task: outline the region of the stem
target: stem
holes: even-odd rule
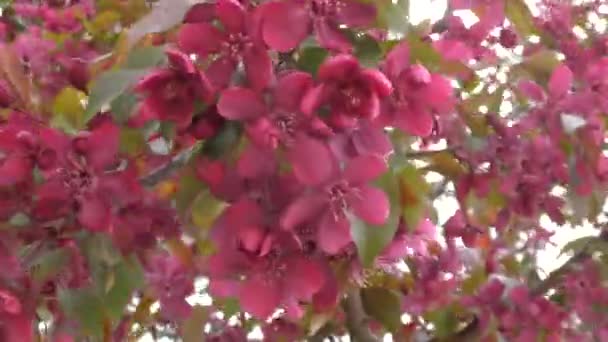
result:
[[[169,161],[165,164],[154,170],[150,173],[139,179],[143,186],[153,186],[164,180],[173,174],[172,173],[186,165],[192,155],[198,150],[199,144],[195,144],[183,150],[178,153]]]
[[[372,334],[367,324],[368,319],[363,307],[360,291],[359,289],[353,289],[347,292],[347,296],[343,301],[342,305],[346,318],[346,327],[353,342],[380,342],[379,338]]]

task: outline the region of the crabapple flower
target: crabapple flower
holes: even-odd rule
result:
[[[340,24],[353,28],[363,28],[373,23],[376,16],[376,8],[371,4],[360,2],[356,0],[280,0],[267,3],[261,6],[262,16],[262,32],[264,40],[271,48],[284,52],[294,49],[313,31],[320,45],[325,48],[342,52],[350,52],[352,46],[345,34],[339,28]]]
[[[227,86],[239,63],[243,62],[249,83],[253,89],[260,90],[265,88],[271,83],[273,75],[272,70],[272,62],[264,45],[259,36],[259,20],[255,13],[249,12],[242,4],[235,0],[217,0],[215,7],[215,14],[221,23],[224,30],[220,29],[208,22],[189,22],[183,25],[178,34],[178,46],[187,53],[196,53],[200,59],[205,59],[210,56],[215,56],[206,72],[215,87],[222,88]]]
[[[328,119],[330,125],[340,128],[355,126],[359,119],[375,119],[380,113],[380,104],[381,99],[390,95],[394,87],[384,74],[375,69],[366,69],[361,67],[357,58],[348,54],[341,54],[329,58],[320,66],[317,77],[318,84],[309,90],[304,97],[301,104],[301,109],[304,114],[311,115],[324,106],[328,106],[330,112]]]
[[[210,102],[213,97],[213,89],[205,74],[197,68],[186,54],[174,49],[170,49],[166,51],[169,61],[169,67],[155,70],[140,80],[136,87],[136,91],[146,96],[141,106],[154,117],[163,120],[175,122],[179,128],[185,128],[191,123],[196,101]]]

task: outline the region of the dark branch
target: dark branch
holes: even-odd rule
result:
[[[190,158],[198,149],[200,145],[196,144],[183,150],[176,154],[170,161],[156,169],[151,172],[140,179],[141,184],[145,186],[153,186],[168,178],[177,170],[185,166],[190,159]]]
[[[346,326],[352,342],[380,342],[379,338],[372,334],[368,326],[368,318],[364,310],[360,292],[360,289],[353,289],[347,292],[347,296],[343,301],[342,305],[346,318]]]

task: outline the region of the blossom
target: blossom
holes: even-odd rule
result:
[[[194,291],[194,280],[190,271],[175,257],[167,255],[154,255],[147,263],[146,277],[154,293],[160,301],[162,313],[166,318],[173,319],[180,319],[187,318],[192,308],[184,299]]]
[[[178,46],[188,53],[196,53],[202,60],[214,54],[214,59],[207,70],[207,74],[216,87],[224,88],[229,82],[240,61],[244,63],[249,85],[256,90],[261,90],[268,86],[272,80],[272,62],[259,36],[258,30],[259,24],[254,14],[249,12],[237,0],[217,0],[215,10],[215,14],[221,23],[223,31],[208,22],[189,22],[183,25],[178,34]]]
[[[366,184],[385,172],[387,166],[383,160],[375,156],[360,156],[350,161],[343,171],[337,172],[317,185],[313,191],[301,195],[290,204],[284,212],[281,218],[281,226],[287,230],[292,230],[302,224],[312,221],[319,225],[318,230],[318,242],[321,249],[327,253],[334,254],[352,241],[347,214],[350,209],[358,217],[368,223],[378,225],[385,223],[389,214],[389,203],[386,195],[382,190]]]
[[[136,87],[137,92],[144,93],[146,97],[141,105],[144,109],[159,119],[175,122],[181,129],[190,124],[195,106],[195,101],[199,100],[210,102],[213,96],[212,86],[203,72],[198,70],[187,55],[175,49],[168,49],[167,54],[170,64],[168,68],[158,69],[150,73],[140,80]]]
[[[350,52],[351,44],[346,36],[338,28],[341,24],[354,28],[362,28],[371,24],[376,16],[376,10],[373,5],[360,2],[356,0],[285,0],[283,1],[272,1],[262,5],[262,30],[264,41],[274,49],[285,52],[296,48],[313,30],[320,45],[325,48],[342,52]]]
[[[359,62],[353,55],[342,54],[328,58],[320,67],[317,76],[319,84],[309,90],[304,97],[301,104],[302,113],[311,114],[315,112],[321,107],[327,105],[330,111],[328,120],[331,125],[341,128],[354,126],[359,119],[375,119],[380,113],[380,100],[391,94],[393,89],[390,81],[379,71],[375,69],[365,69],[360,66]]]
[[[72,139],[58,137],[58,141],[52,152],[61,157],[56,166],[45,173],[45,182],[38,187],[36,193],[37,199],[34,209],[34,215],[38,218],[44,220],[57,218],[70,212],[75,209],[79,223],[93,231],[108,231],[110,227],[112,209],[121,206],[131,203],[141,196],[141,188],[132,170],[116,170],[117,163],[119,130],[107,117],[100,117],[97,122],[93,121],[92,129]]]
[[[409,65],[409,48],[406,43],[402,43],[392,49],[387,56],[383,70],[392,82],[395,89],[392,95],[384,104],[384,120],[388,120],[396,127],[409,134],[425,137],[431,134],[434,126],[434,120],[433,115],[436,113],[441,114],[449,112],[453,107],[453,101],[452,88],[448,80],[437,74],[431,74],[424,66],[417,64]]]
[[[231,231],[237,234],[222,235],[219,240],[223,247],[209,262],[211,279],[210,284],[210,291],[218,296],[235,295],[239,298],[242,308],[258,319],[264,319],[271,315],[277,308],[281,307],[285,308],[289,317],[300,318],[303,314],[299,301],[311,301],[313,295],[319,291],[325,282],[325,274],[319,261],[310,258],[301,253],[293,237],[283,233],[274,234],[266,231],[261,226],[239,224],[235,225],[224,226],[224,230],[232,227]],[[240,248],[234,248],[226,239],[236,242]],[[237,280],[240,273],[244,278],[242,283]],[[229,221],[232,215],[228,212],[226,217]]]

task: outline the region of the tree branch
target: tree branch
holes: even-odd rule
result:
[[[346,326],[352,342],[380,342],[379,338],[372,334],[367,323],[368,319],[363,307],[360,290],[358,289],[353,289],[347,292],[347,297],[343,300],[342,305],[346,318]]]
[[[194,145],[183,150],[176,154],[170,161],[154,170],[150,173],[144,176],[140,179],[141,184],[145,186],[153,186],[166,179],[171,176],[172,173],[186,165],[190,158],[199,148],[199,144],[194,144]]]

